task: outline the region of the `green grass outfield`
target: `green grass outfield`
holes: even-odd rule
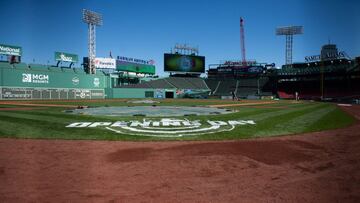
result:
[[[277,101],[272,104],[262,104],[246,106],[235,106],[226,108],[238,110],[237,112],[223,115],[201,116],[187,116],[186,118],[190,120],[199,120],[202,122],[209,120],[225,121],[232,120],[251,120],[255,121],[256,125],[245,125],[237,126],[231,131],[222,132],[210,134],[196,135],[170,138],[134,135],[118,134],[103,127],[89,128],[66,128],[70,123],[79,122],[114,122],[120,120],[125,121],[144,119],[140,117],[109,117],[103,116],[73,115],[63,111],[69,108],[59,107],[36,107],[30,110],[1,110],[1,108],[24,107],[26,106],[7,104],[0,104],[0,137],[15,138],[68,139],[86,139],[109,140],[139,140],[143,141],[156,140],[221,140],[251,138],[275,136],[294,134],[340,128],[348,126],[354,123],[355,119],[337,107],[336,104],[312,102]],[[31,103],[44,104],[80,105],[89,106],[137,106],[133,104],[126,103],[127,100],[108,100],[98,101],[31,101]],[[158,100],[162,103],[155,105],[176,105],[191,106],[225,104],[236,104],[244,102],[239,102],[215,100],[202,100],[179,99],[175,100]]]

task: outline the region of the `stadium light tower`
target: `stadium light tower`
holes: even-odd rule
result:
[[[88,63],[89,73],[93,74],[97,73],[96,72],[94,61],[96,56],[96,34],[95,30],[96,26],[101,26],[103,22],[101,14],[85,9],[83,9],[83,21],[88,24],[88,55],[89,53],[88,59]]]
[[[302,34],[303,34],[303,26],[285,26],[287,27],[282,27],[276,28],[276,35],[285,35],[286,37],[286,45],[285,56],[285,60],[286,64],[292,64],[292,55],[293,39],[293,35]]]

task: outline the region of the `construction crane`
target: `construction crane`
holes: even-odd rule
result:
[[[244,25],[244,21],[242,17],[240,17],[240,44],[241,48],[242,60],[242,66],[245,67],[247,66],[246,58],[245,47],[245,40]]]

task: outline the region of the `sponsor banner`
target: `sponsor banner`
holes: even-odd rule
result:
[[[122,56],[118,56],[117,59],[119,61],[138,64],[150,65],[154,65],[155,63],[155,61],[153,60],[147,60],[139,59],[128,57]]]
[[[55,52],[55,60],[58,61],[68,62],[77,63],[78,61],[78,55],[74,54],[67,53],[61,52]]]
[[[147,74],[155,74],[155,67],[154,65],[150,65],[140,64],[128,62],[117,60],[116,61],[116,69],[119,71],[123,71],[136,73]]]
[[[105,122],[75,122],[70,124],[65,127],[70,128],[103,128],[111,131],[116,133],[123,134],[144,136],[165,137],[175,137],[190,136],[206,134],[210,134],[222,132],[231,131],[237,126],[252,125],[257,124],[252,120],[237,120],[219,121],[209,120],[205,121],[195,120],[182,119],[170,118],[163,118],[155,120],[150,119],[136,120],[127,121]]]
[[[49,75],[43,74],[35,74],[27,73],[23,73],[22,76],[22,82],[25,83],[29,83],[44,84],[48,84],[49,82]]]
[[[8,55],[21,56],[22,52],[22,48],[18,46],[16,46],[0,44],[0,55]]]
[[[251,60],[244,62],[236,60],[227,60],[229,61],[225,61],[224,64],[225,65],[230,65],[228,66],[232,65],[236,66],[237,65],[248,65],[248,66],[252,65],[256,65],[258,63],[254,60]]]
[[[313,62],[322,60],[326,60],[337,59],[344,58],[346,57],[346,53],[343,51],[335,53],[326,53],[328,54],[321,56],[323,55],[319,55],[307,56],[305,58],[305,62]]]
[[[97,68],[106,69],[116,69],[116,60],[112,58],[95,58],[94,63],[95,63],[95,67]]]

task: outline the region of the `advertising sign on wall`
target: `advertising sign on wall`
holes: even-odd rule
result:
[[[95,63],[95,67],[97,68],[106,69],[116,69],[116,60],[112,58],[95,58],[94,63]]]
[[[129,57],[122,56],[118,56],[117,59],[119,61],[132,63],[139,64],[150,65],[154,65],[155,63],[155,61],[153,60],[146,60],[140,59]]]
[[[346,53],[343,51],[339,52],[333,53],[328,53],[324,55],[320,55],[306,56],[305,59],[306,62],[312,62],[324,60],[328,60],[344,58],[346,57]]]
[[[22,52],[22,48],[18,46],[16,46],[0,44],[0,55],[6,55],[21,56]]]
[[[55,52],[55,60],[58,61],[68,62],[77,63],[78,61],[78,55],[74,54],[67,53],[61,52]]]

